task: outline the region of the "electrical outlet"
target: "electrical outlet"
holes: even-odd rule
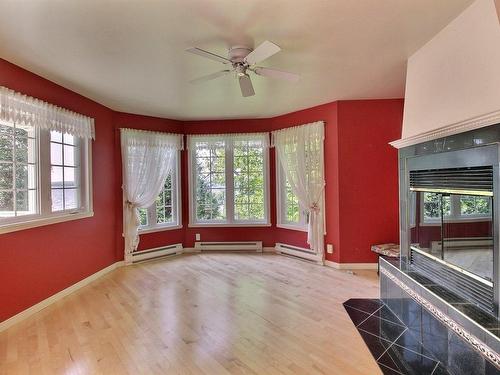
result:
[[[333,250],[333,245],[331,244],[327,244],[327,253],[332,254],[334,249]]]
[[[196,241],[200,241],[201,239],[201,235],[198,233],[195,234]]]

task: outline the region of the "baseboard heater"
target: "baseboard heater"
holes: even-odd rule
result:
[[[261,241],[253,241],[231,242],[206,242],[195,242],[195,250],[200,251],[229,251],[233,252],[237,251],[248,252],[248,251],[255,252],[262,252],[263,247]]]
[[[156,248],[148,249],[132,253],[132,263],[136,263],[147,260],[158,258],[160,258],[182,254],[183,250],[183,247],[181,243],[170,245]]]
[[[295,257],[314,262],[321,262],[320,257],[314,252],[312,250],[296,246],[280,243],[276,243],[275,248],[276,252],[280,254],[287,255]]]

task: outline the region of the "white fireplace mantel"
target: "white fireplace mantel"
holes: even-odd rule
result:
[[[500,110],[491,113],[462,121],[419,134],[391,142],[389,144],[398,149],[421,143],[468,131],[477,129],[500,123]]]
[[[402,139],[390,143],[396,148],[400,148],[463,132],[500,123],[500,0],[476,0],[462,13],[408,59]]]

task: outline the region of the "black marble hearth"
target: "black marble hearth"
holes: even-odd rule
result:
[[[344,303],[344,307],[349,315],[379,366],[382,372],[387,375],[401,374],[422,375],[435,375],[446,374],[457,375],[462,374],[487,375],[500,374],[500,372],[493,364],[486,360],[466,343],[430,314],[421,309],[407,299],[408,306],[407,323],[403,322],[392,312],[388,306],[378,299],[350,299]]]

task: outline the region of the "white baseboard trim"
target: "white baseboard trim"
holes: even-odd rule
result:
[[[22,321],[45,308],[87,285],[115,269],[125,265],[125,261],[118,261],[74,284],[47,298],[0,323],[0,332],[1,332]]]
[[[325,260],[324,263],[325,266],[341,270],[376,270],[377,268],[377,263],[339,263],[327,260]]]

